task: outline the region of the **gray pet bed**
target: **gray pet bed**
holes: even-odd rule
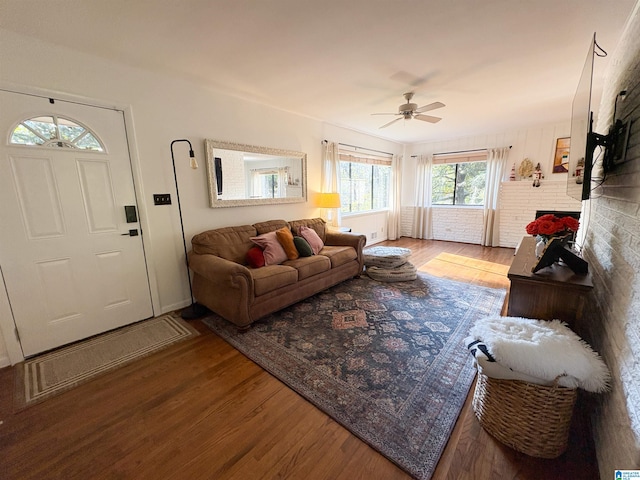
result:
[[[412,250],[407,248],[380,246],[375,246],[364,249],[363,253],[364,263],[367,267],[380,267],[390,269],[402,266],[407,262]]]
[[[366,272],[369,277],[377,281],[384,282],[388,282],[409,281],[417,279],[417,269],[411,262],[406,262],[402,265],[394,268],[385,268],[373,266],[367,267]]]

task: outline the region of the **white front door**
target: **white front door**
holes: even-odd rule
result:
[[[29,356],[146,318],[153,315],[149,285],[139,223],[125,215],[125,206],[137,207],[123,114],[119,111],[27,95],[0,91],[0,222],[0,265],[24,355]],[[45,128],[20,127],[25,136],[46,136],[49,125],[52,138],[60,131],[61,141],[32,145],[12,143],[12,133],[17,125],[29,118],[37,120],[27,124]],[[83,129],[77,125],[84,126],[93,135],[76,135]],[[97,150],[77,148],[96,145],[98,140],[101,144]]]

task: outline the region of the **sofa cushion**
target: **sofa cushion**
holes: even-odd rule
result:
[[[313,218],[311,219],[302,219],[289,222],[289,224],[293,234],[300,236],[300,227],[303,226],[314,229],[324,244],[326,241],[326,223],[324,219],[320,218]]]
[[[206,231],[196,235],[192,239],[192,244],[193,252],[199,254],[211,254],[241,264],[245,264],[247,251],[252,247],[251,237],[258,235],[256,229],[250,225],[220,228]]]
[[[252,226],[256,229],[258,235],[266,233],[273,232],[284,227],[289,227],[289,223],[284,220],[271,220],[269,221],[256,223]]]
[[[307,241],[303,238],[299,236],[294,236],[293,238],[295,246],[298,252],[300,257],[308,257],[313,255],[313,251],[311,247]]]
[[[268,265],[262,268],[249,270],[254,281],[254,292],[255,296],[260,296],[280,288],[295,284],[298,279],[298,271],[293,267],[285,265]]]
[[[285,265],[293,267],[298,271],[298,281],[304,280],[304,279],[329,270],[331,269],[331,262],[328,257],[321,255],[313,255],[315,256],[301,257],[295,260],[291,260],[284,263]]]
[[[294,239],[292,234],[288,226],[280,229],[276,230],[276,236],[286,253],[289,260],[293,260],[299,257],[298,251],[294,243]]]
[[[325,256],[329,258],[331,262],[331,267],[334,268],[347,263],[356,259],[357,259],[357,254],[356,250],[352,247],[346,246],[324,246],[320,252],[320,255]]]
[[[265,260],[263,251],[260,247],[256,246],[249,249],[246,256],[246,260],[248,265],[253,268],[260,268],[265,266]]]
[[[315,230],[311,228],[304,226],[300,226],[299,230],[300,236],[304,238],[308,242],[311,247],[313,253],[317,255],[323,247],[324,243]]]
[[[275,231],[267,233],[255,237],[251,237],[251,241],[263,249],[263,252],[265,260],[265,265],[277,265],[288,259],[287,254],[278,240]]]

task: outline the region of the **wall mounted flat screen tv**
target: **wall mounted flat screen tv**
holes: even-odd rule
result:
[[[593,164],[593,152],[596,146],[593,142],[591,100],[593,68],[596,43],[595,32],[591,41],[578,85],[574,97],[572,105],[571,127],[570,131],[571,143],[569,157],[569,166],[567,188],[567,195],[578,200],[585,200],[589,198],[591,187],[591,175]]]

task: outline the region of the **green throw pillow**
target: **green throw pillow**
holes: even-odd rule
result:
[[[312,256],[313,252],[311,247],[307,241],[303,238],[298,236],[294,236],[293,240],[295,246],[299,253],[300,257],[305,257]]]

